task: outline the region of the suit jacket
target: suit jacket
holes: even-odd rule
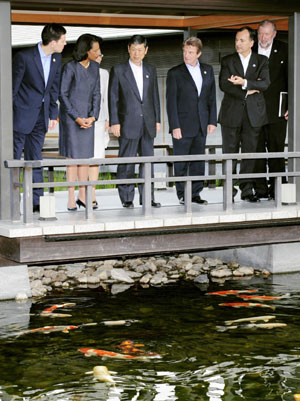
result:
[[[209,65],[201,63],[200,68],[203,81],[200,96],[198,96],[197,88],[195,83],[184,62],[183,63],[169,70],[167,77],[167,90],[166,94],[167,100],[167,111],[168,115],[170,132],[176,128],[181,128],[182,137],[192,137],[200,134],[199,132],[206,136],[207,132],[207,126],[210,124],[217,125],[216,98],[216,92],[213,68]]]
[[[109,117],[110,125],[121,124],[121,136],[128,139],[138,139],[143,131],[144,125],[151,137],[156,137],[156,123],[160,123],[160,105],[157,78],[155,67],[143,62],[143,99],[141,99],[135,79],[132,70],[128,62],[117,65],[111,69],[109,81]]]
[[[222,101],[219,117],[220,124],[229,127],[239,127],[241,126],[244,109],[246,109],[252,127],[260,127],[264,125],[268,122],[267,117],[265,100],[263,93],[268,87],[270,83],[268,63],[268,58],[264,56],[252,52],[246,74],[244,72],[242,64],[238,53],[236,53],[223,57],[221,61],[221,69],[219,77],[219,82],[220,88],[224,93],[224,97]],[[233,84],[227,80],[233,75],[242,77],[247,79],[247,89],[243,90],[241,86]],[[252,95],[246,96],[247,90],[253,90],[261,91]]]
[[[45,127],[45,133],[48,129],[49,119],[53,120],[57,119],[58,113],[57,101],[59,90],[61,63],[61,54],[54,53],[51,58],[51,63],[49,76],[46,88],[45,83],[42,64],[38,48],[38,44],[34,47],[24,50],[18,52],[14,58],[13,63],[13,126],[15,131],[25,134],[30,133],[34,127],[38,117],[41,107],[44,101]]]
[[[278,40],[274,39],[269,59],[270,86],[264,93],[266,103],[268,120],[269,123],[275,123],[283,119],[285,117],[279,117],[279,106],[280,92],[288,92],[288,47],[287,43],[282,42]],[[253,47],[253,51],[257,53],[258,49],[258,45],[256,42]]]

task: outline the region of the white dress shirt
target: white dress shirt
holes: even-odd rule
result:
[[[273,40],[271,44],[267,49],[261,47],[259,43],[258,44],[258,54],[264,55],[265,56],[269,58],[271,53],[273,42]]]
[[[142,101],[143,99],[143,64],[142,64],[139,66],[138,66],[130,61],[132,60],[129,59],[129,64],[131,68],[136,82],[141,99]]]
[[[251,50],[247,57],[245,57],[239,53],[238,53],[243,67],[244,73],[245,76],[249,63],[252,52]],[[242,87],[243,90],[246,90],[247,86],[247,81],[245,78],[245,82],[243,86]]]
[[[198,96],[200,96],[202,85],[202,83],[203,81],[199,62],[197,62],[196,66],[192,66],[189,64],[185,63],[187,68],[193,79],[197,88],[198,94]]]

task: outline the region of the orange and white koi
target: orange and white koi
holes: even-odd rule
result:
[[[218,305],[221,306],[227,306],[237,308],[243,307],[247,307],[251,308],[254,307],[269,308],[273,310],[275,310],[275,308],[274,306],[258,303],[245,303],[239,302],[241,303],[222,303]]]
[[[97,356],[113,358],[118,359],[137,360],[142,361],[146,361],[150,359],[157,358],[161,358],[159,354],[153,355],[141,356],[137,356],[126,354],[122,354],[110,351],[103,350],[90,348],[81,348],[77,350],[81,352],[87,357],[96,356]]]
[[[63,304],[57,304],[45,309],[41,312],[41,315],[48,315],[52,313],[55,310],[59,308],[61,308],[72,307],[76,305],[75,303],[65,303]]]
[[[235,290],[219,291],[206,293],[205,295],[217,295],[221,296],[234,295],[241,293],[247,293],[254,292],[258,292],[257,288],[252,290]]]
[[[123,326],[121,325],[129,326],[133,323],[139,322],[139,320],[132,320],[128,319],[130,320],[123,320],[109,321],[105,321],[101,322],[103,325],[108,326]]]
[[[284,323],[248,323],[250,324],[242,325],[234,325],[222,327],[223,326],[217,326],[218,331],[225,331],[235,329],[270,329],[286,327],[288,325]]]
[[[84,326],[90,326],[97,325],[97,323],[85,323],[87,324],[82,324],[77,326],[75,325],[71,325],[51,326],[46,326],[22,331],[17,334],[18,336],[27,334],[38,333],[49,334],[53,332],[60,332],[67,333],[71,330],[77,329]]]
[[[258,300],[269,301],[278,300],[289,297],[289,294],[285,294],[287,295],[279,296],[268,296],[250,295],[237,295],[237,297],[247,300]]]

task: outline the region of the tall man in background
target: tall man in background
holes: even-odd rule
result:
[[[209,64],[199,63],[199,58],[202,53],[202,41],[196,37],[191,37],[183,42],[183,55],[184,63],[177,66],[168,71],[167,80],[167,108],[170,131],[172,135],[173,147],[173,151],[174,155],[191,155],[204,154],[207,134],[213,133],[216,128],[217,123],[216,100],[216,92],[213,68]],[[188,174],[192,176],[199,176],[204,175],[205,169],[205,162],[193,161],[195,162],[176,162],[174,165],[175,176],[185,176]],[[200,193],[203,188],[203,181],[192,181],[192,202],[199,204],[207,204],[207,201],[201,198]],[[180,204],[184,204],[184,182],[176,182],[176,191]]]
[[[117,65],[111,69],[109,81],[109,119],[111,127],[111,131],[119,140],[119,157],[125,157],[150,156],[154,156],[154,139],[160,128],[160,104],[156,71],[155,67],[143,61],[148,51],[148,47],[146,38],[140,35],[135,35],[129,39],[128,47],[129,61]],[[133,204],[135,185],[132,184],[128,185],[118,185],[119,194],[123,207],[128,208],[134,208]],[[117,179],[135,178],[135,164],[119,164],[117,171]],[[161,207],[160,203],[154,201],[154,188],[152,184],[152,207]],[[143,177],[143,168],[140,167],[138,176]],[[139,186],[140,196],[140,204],[142,204],[142,197],[141,186]]]
[[[14,159],[20,159],[24,150],[24,160],[42,160],[42,150],[46,132],[55,128],[57,123],[58,109],[57,102],[59,90],[61,63],[61,54],[66,44],[66,31],[64,27],[58,24],[48,24],[44,27],[41,35],[42,41],[35,46],[18,52],[14,58],[13,63],[13,135]],[[33,212],[39,211],[40,198],[43,194],[43,188],[37,188],[33,190]],[[43,173],[42,169],[33,169],[33,183],[43,182]]]
[[[260,23],[258,29],[258,42],[253,47],[253,51],[266,56],[269,60],[270,86],[264,93],[267,109],[268,123],[262,127],[262,132],[259,138],[258,148],[258,152],[284,152],[288,114],[287,109],[282,117],[279,114],[280,92],[288,92],[288,44],[276,39],[277,30],[275,25],[272,21],[266,20]],[[285,172],[285,160],[281,158],[279,159],[261,159],[257,161],[257,172],[266,172],[266,164],[268,164],[269,172]],[[265,178],[257,179],[256,186],[256,193],[259,198],[265,198],[274,199],[274,178],[270,178],[270,183],[269,187]],[[287,181],[283,176],[283,182]]]
[[[262,92],[268,88],[269,84],[269,76],[268,61],[267,57],[252,52],[252,48],[254,44],[255,33],[253,29],[249,27],[244,27],[237,30],[235,41],[236,53],[223,57],[221,61],[221,69],[219,77],[219,85],[224,94],[219,115],[219,121],[221,125],[222,135],[222,142],[223,153],[239,153],[240,147],[242,153],[256,153],[261,127],[267,123],[267,116],[265,100]],[[255,195],[254,190],[255,180],[250,178],[239,180],[239,184],[242,200],[253,202],[258,202],[259,198]],[[255,160],[242,160],[240,170],[240,174],[248,174],[255,173],[256,164]],[[236,160],[233,163],[233,172],[236,173]],[[234,187],[233,197],[237,191]]]

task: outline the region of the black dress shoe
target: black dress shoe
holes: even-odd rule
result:
[[[151,206],[155,208],[160,208],[161,207],[161,203],[157,202],[156,202],[152,200],[151,202]]]
[[[251,195],[243,196],[241,198],[242,200],[253,203],[260,202],[260,200],[256,195],[252,194],[249,194]]]
[[[96,200],[92,202],[92,206],[93,210],[99,209],[98,208],[98,203]]]
[[[192,197],[192,202],[195,203],[206,205],[208,204],[207,200],[201,199],[201,197],[199,196],[195,196],[197,197]]]
[[[33,213],[38,212],[40,212],[40,205],[33,205]]]
[[[133,209],[134,207],[133,202],[131,201],[127,202],[123,202],[122,205],[122,206],[126,208]]]
[[[68,207],[67,210],[69,211],[73,211],[71,212],[76,211],[77,211],[77,207],[76,206],[71,208]]]
[[[267,193],[262,193],[256,192],[255,195],[257,198],[262,199],[269,199],[269,194]]]

